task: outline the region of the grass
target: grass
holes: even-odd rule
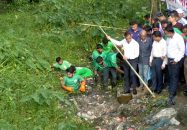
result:
[[[92,124],[83,120],[76,116],[76,111],[72,103],[68,101],[68,96],[60,87],[59,80],[55,73],[52,73],[50,69],[50,64],[54,63],[56,57],[60,56],[64,59],[77,66],[90,66],[88,58],[95,46],[103,35],[97,28],[84,27],[77,24],[77,22],[88,22],[100,24],[106,23],[108,26],[114,25],[117,27],[123,27],[127,25],[128,20],[123,18],[123,12],[126,12],[126,5],[122,6],[123,1],[115,2],[119,4],[111,4],[110,1],[106,1],[106,6],[100,1],[90,1],[91,3],[87,1],[81,0],[78,2],[67,2],[60,0],[48,0],[49,5],[45,5],[45,3],[37,4],[10,5],[0,4],[0,75],[0,129],[5,130],[75,130],[89,130],[93,129]],[[111,36],[116,36],[116,31],[121,36],[121,31],[113,30],[106,30]],[[59,101],[64,103],[63,109],[59,107]],[[64,2],[65,6],[57,3],[59,2]],[[89,7],[90,4],[94,5],[94,9]],[[120,5],[122,8],[122,14],[121,12]],[[82,11],[82,13],[78,13],[78,11]],[[113,15],[114,12],[117,15]],[[70,14],[75,14],[71,16]]]
[[[92,129],[90,124],[76,117],[76,110],[72,106],[67,104],[66,109],[59,109],[59,100],[55,94],[57,93],[62,99],[67,100],[68,98],[66,93],[64,93],[60,87],[59,80],[56,75],[50,71],[50,64],[54,62],[56,57],[60,56],[74,64],[82,66],[86,63],[86,58],[84,58],[86,53],[83,46],[78,42],[62,36],[61,31],[58,34],[55,29],[48,26],[41,26],[36,23],[37,17],[31,12],[21,12],[14,11],[0,14],[0,20],[1,24],[0,27],[1,53],[0,74],[1,72],[0,81],[1,79],[0,88],[0,129],[27,130],[35,129],[39,130],[66,129],[86,129],[84,130]],[[43,90],[47,89],[46,93],[47,97],[42,96],[37,92],[41,89]],[[54,97],[50,95],[54,93]],[[47,101],[51,103],[46,104]],[[83,59],[81,63],[79,61]],[[27,100],[24,102],[21,100]]]

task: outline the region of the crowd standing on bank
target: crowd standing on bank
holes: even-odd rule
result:
[[[92,69],[84,67],[76,67],[71,65],[68,61],[64,60],[60,57],[56,57],[56,63],[51,66],[55,69],[60,69],[64,73],[66,70],[66,76],[64,76],[62,83],[62,88],[70,92],[74,92],[78,91],[85,92],[86,90],[86,83],[90,78],[94,78],[96,82],[102,85],[104,90],[108,88],[110,78],[112,88],[116,86],[119,79],[124,82],[124,93],[126,94],[130,93],[137,94],[137,87],[144,89],[145,86],[139,80],[126,61],[128,61],[131,65],[139,74],[145,83],[149,85],[154,93],[161,94],[163,89],[167,88],[169,94],[168,101],[168,105],[175,105],[175,97],[177,94],[177,90],[179,86],[184,86],[185,83],[185,88],[183,88],[184,94],[187,95],[187,45],[186,47],[187,39],[187,21],[184,17],[184,11],[181,9],[177,9],[169,12],[166,17],[162,12],[156,13],[155,17],[151,18],[149,14],[144,16],[145,23],[141,25],[136,21],[130,21],[130,28],[125,32],[123,34],[124,39],[120,41],[117,40],[108,35],[103,38],[100,43],[96,45],[96,48],[91,55],[92,63]],[[121,51],[123,55],[122,55],[115,50],[114,45],[118,47]]]

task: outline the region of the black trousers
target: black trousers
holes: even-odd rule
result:
[[[131,84],[133,88],[136,88],[138,86],[138,82],[136,74],[134,73],[130,67],[126,62],[125,60],[123,64],[124,72],[124,88],[125,92],[130,91]],[[135,70],[137,71],[138,59],[137,57],[136,59],[134,59],[128,60],[128,61]]]
[[[177,64],[172,64],[173,59],[168,59],[168,65],[169,79],[169,97],[172,101],[175,96],[176,96],[177,88],[179,81],[180,66],[180,62],[176,63]]]
[[[151,64],[152,70],[152,87],[154,91],[161,91],[161,90],[163,87],[163,72],[161,67],[163,63],[163,60],[160,58],[153,58],[152,65]]]

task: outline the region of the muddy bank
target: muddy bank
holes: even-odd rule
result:
[[[171,107],[177,111],[176,120],[180,122],[180,124],[176,126],[177,125],[170,125],[165,120],[158,122],[154,123],[150,123],[154,115],[163,109],[168,107],[166,103],[167,99],[167,92],[168,91],[164,90],[161,95],[156,95],[156,98],[153,99],[150,95],[143,95],[142,90],[138,90],[138,94],[142,96],[135,96],[129,103],[125,104],[120,104],[117,100],[116,95],[117,97],[117,89],[106,91],[104,91],[100,88],[94,88],[89,92],[85,94],[75,95],[70,97],[70,99],[75,105],[77,110],[77,114],[82,120],[86,120],[94,124],[95,129],[102,130],[138,130],[142,129],[155,130],[159,129],[162,130],[168,129],[173,130],[177,129],[182,130],[187,130],[187,102],[185,97],[182,92],[179,92],[176,99],[176,105]]]

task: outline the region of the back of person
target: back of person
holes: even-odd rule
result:
[[[113,43],[110,41],[105,37],[102,39],[102,41],[101,45],[103,46],[103,52],[106,53],[113,52],[113,47],[114,49]]]
[[[111,52],[107,54],[105,59],[104,60],[106,64],[107,67],[117,67],[116,60],[117,60],[116,57],[117,53]]]

